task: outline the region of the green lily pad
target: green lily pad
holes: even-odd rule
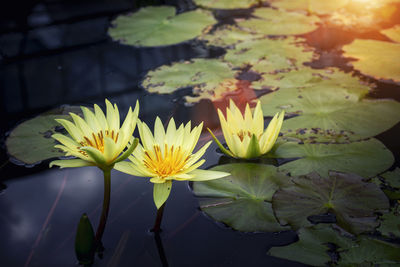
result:
[[[293,142],[286,142],[276,147],[272,156],[279,158],[300,158],[279,166],[280,170],[289,172],[294,176],[307,174],[314,171],[326,178],[330,170],[332,170],[357,174],[363,177],[372,177],[388,169],[394,163],[394,158],[391,152],[377,139],[370,139],[365,141],[355,142],[347,144],[300,144]]]
[[[384,193],[380,190],[378,186],[372,183],[363,182],[361,177],[351,174],[347,174],[335,172],[330,172],[330,177],[322,178],[315,174],[292,178],[293,185],[282,188],[275,193],[272,203],[275,214],[281,224],[284,225],[288,224],[295,229],[312,225],[307,218],[312,215],[319,215],[331,212],[336,215],[337,224],[344,229],[349,232],[357,234],[372,231],[379,225],[375,213],[384,211],[389,208],[389,202]]]
[[[399,200],[400,198],[400,168],[396,168],[394,171],[390,171],[380,175],[380,178],[376,177],[371,181],[373,182],[380,186],[381,188],[390,199],[395,200]]]
[[[349,248],[354,245],[354,242],[348,238],[340,235],[340,233],[334,230],[330,226],[324,225],[319,225],[307,228],[301,228],[298,233],[299,239],[298,241],[287,246],[279,247],[273,247],[268,251],[268,255],[276,257],[290,260],[314,266],[325,266],[329,263],[337,263],[337,258],[333,257],[332,249],[332,245],[335,244],[335,252],[338,253]]]
[[[255,5],[261,2],[260,0],[194,0],[194,3],[199,6],[208,8],[217,9],[245,9]]]
[[[270,3],[273,7],[280,8],[291,11],[307,11],[312,13],[323,14],[330,14],[340,8],[346,5],[350,1],[348,0],[325,1],[317,0],[295,0],[297,1],[289,0],[274,0]]]
[[[389,237],[393,237],[400,238],[400,215],[399,211],[396,209],[391,212],[392,213],[387,213],[382,216],[381,217],[381,223],[378,229],[378,231],[382,233],[381,234]]]
[[[400,246],[398,245],[380,240],[367,238],[362,238],[356,246],[351,247],[348,251],[344,251],[340,256],[339,266],[399,266],[400,260]]]
[[[400,25],[397,25],[393,27],[388,29],[382,30],[381,33],[385,35],[389,38],[395,42],[400,43]]]
[[[65,153],[53,147],[58,143],[52,138],[51,139],[52,134],[56,133],[56,129],[61,126],[54,119],[70,119],[69,112],[80,114],[81,112],[79,107],[69,106],[65,106],[40,115],[32,119],[26,121],[20,124],[11,132],[6,141],[7,150],[9,155],[24,164],[29,165],[34,165],[46,160],[63,156],[65,155]]]
[[[240,67],[244,67],[248,65],[252,65],[252,70],[262,73],[267,73],[293,69],[300,67],[306,62],[312,61],[313,57],[313,51],[304,44],[301,43],[304,39],[290,37],[283,39],[266,39],[250,40],[236,45],[234,49],[228,49],[224,59],[236,66]]]
[[[310,15],[308,16],[300,13],[294,12],[290,12],[268,8],[257,8],[253,14],[255,18],[237,22],[238,26],[248,30],[254,33],[259,33],[267,35],[299,35],[314,31],[318,28],[317,23],[321,20],[316,16]]]
[[[287,88],[270,93],[261,97],[262,109],[265,116],[272,116],[284,108],[288,115],[300,115],[284,121],[282,129],[283,134],[301,139],[305,141],[313,141],[309,135],[304,135],[304,130],[313,129],[318,132],[321,130],[333,132],[332,136],[345,136],[347,140],[359,140],[377,135],[391,128],[400,121],[400,103],[396,101],[385,99],[373,100],[362,98],[365,94],[366,90],[359,86],[361,89],[348,89],[336,85],[322,84],[321,86],[317,86],[301,88]]]
[[[263,34],[255,34],[242,30],[235,26],[231,25],[223,25],[213,32],[208,33],[199,37],[200,40],[206,41],[208,45],[217,46],[227,48],[229,48],[236,44],[258,38],[263,37]]]
[[[170,66],[165,65],[147,73],[142,85],[146,90],[152,93],[156,93],[165,94],[174,92],[174,91],[188,87],[194,87],[194,91],[210,91],[210,98],[212,97],[214,89],[222,82],[226,79],[231,79],[235,77],[236,72],[232,70],[229,64],[215,59],[193,59],[192,61],[188,62],[175,63]]]
[[[380,175],[385,181],[388,185],[394,188],[400,189],[400,169],[398,166],[394,171],[390,171],[385,173],[381,175]]]
[[[314,69],[306,67],[292,70],[289,72],[282,72],[274,74],[263,74],[261,79],[251,84],[256,89],[262,89],[267,88],[272,90],[292,88],[319,87],[323,88],[335,86],[345,88],[350,92],[358,93],[360,96],[364,96],[370,91],[370,86],[360,81],[360,79],[348,73],[343,72],[336,68],[318,69]]]
[[[271,248],[268,252],[269,255],[302,263],[314,266],[398,266],[399,260],[399,256],[398,252],[400,247],[395,244],[383,241],[362,236],[357,239],[351,239],[342,235],[328,226],[324,225],[320,225],[301,229],[298,231],[299,241],[288,246]]]
[[[249,163],[234,163],[213,167],[212,170],[224,171],[232,174],[230,176],[210,181],[193,183],[193,192],[199,198],[200,208],[213,219],[224,223],[239,231],[252,232],[256,231],[273,232],[287,230],[290,228],[281,226],[276,220],[269,202],[277,189],[286,185],[289,181],[289,177],[282,173],[277,172],[276,167],[269,165]]]
[[[400,82],[400,44],[373,40],[364,40],[356,39],[355,41],[348,45],[343,46],[344,56],[356,59],[352,63],[355,69],[366,75],[371,76],[377,79],[392,80],[396,82]]]
[[[150,46],[157,46],[177,44],[194,38],[201,34],[206,28],[216,23],[216,21],[210,11],[197,10],[186,12],[175,16],[176,11],[174,7],[168,6],[152,6],[150,7],[142,8],[138,11],[129,15],[122,15],[116,18],[112,23],[114,27],[109,29],[109,34],[114,40],[118,40],[122,43],[130,45],[147,47]]]

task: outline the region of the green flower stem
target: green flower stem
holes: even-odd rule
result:
[[[107,170],[103,170],[104,176],[104,191],[103,206],[99,224],[96,233],[95,237],[96,245],[96,249],[98,249],[101,245],[101,241],[105,228],[109,210],[110,202],[111,182],[111,169]]]
[[[165,204],[165,202],[157,211],[156,219],[153,228],[152,227],[151,232],[159,233],[161,230],[161,224],[164,210]]]

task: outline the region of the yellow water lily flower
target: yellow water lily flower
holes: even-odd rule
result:
[[[200,160],[204,153],[211,143],[211,141],[206,144],[195,153],[192,153],[197,143],[202,130],[202,123],[192,129],[190,120],[186,125],[181,124],[177,130],[173,117],[170,119],[166,132],[163,126],[161,120],[157,117],[155,121],[154,132],[154,136],[146,123],[138,121],[138,126],[141,142],[136,149],[134,154],[129,157],[130,162],[126,161],[117,163],[114,169],[136,176],[147,177],[151,178],[150,182],[154,183],[154,189],[153,193],[154,201],[158,209],[162,206],[169,196],[172,184],[172,180],[185,181],[183,180],[198,181],[202,181],[215,179],[227,176],[230,173],[198,169],[205,161],[204,159]]]
[[[258,157],[267,153],[271,150],[277,139],[284,119],[284,111],[276,114],[270,122],[266,130],[264,132],[264,118],[260,101],[257,104],[253,116],[248,103],[246,106],[244,116],[232,100],[230,100],[230,107],[226,109],[226,120],[220,108],[218,111],[218,115],[225,140],[229,149],[224,148],[209,128],[209,130],[213,138],[218,145],[222,152],[231,157],[248,159]]]
[[[112,169],[115,163],[125,160],[133,151],[138,143],[138,139],[133,139],[133,132],[136,126],[139,109],[139,103],[137,102],[134,111],[130,108],[123,124],[120,127],[120,117],[117,105],[113,105],[106,99],[106,105],[107,115],[106,117],[98,105],[94,105],[94,112],[85,107],[81,107],[84,117],[84,119],[74,113],[70,113],[73,122],[63,119],[56,119],[68,132],[71,138],[61,134],[55,134],[51,136],[62,144],[54,146],[66,152],[66,156],[73,156],[78,159],[57,160],[50,162],[50,168],[54,165],[62,167],[71,167],[96,166],[103,170],[108,170]],[[123,150],[128,147],[126,151]]]

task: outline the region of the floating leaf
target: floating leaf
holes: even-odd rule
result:
[[[234,78],[235,73],[227,63],[213,59],[195,59],[189,62],[175,63],[170,66],[165,65],[147,73],[142,85],[146,90],[152,93],[158,93],[162,94],[171,93],[177,90],[187,87],[195,87],[195,90],[207,91],[211,91],[211,94],[216,87],[224,80]]]
[[[254,18],[238,22],[237,25],[254,33],[259,33],[269,35],[299,35],[307,33],[313,31],[318,28],[317,23],[320,21],[318,17],[313,15],[309,16],[300,13],[294,12],[289,12],[268,8],[257,8],[253,14],[256,18]]]
[[[298,233],[299,239],[298,241],[287,246],[279,247],[272,247],[268,252],[269,255],[290,260],[295,261],[314,266],[325,266],[330,262],[335,262],[338,260],[333,257],[332,248],[334,246],[337,253],[347,249],[354,245],[353,241],[350,239],[342,236],[336,231],[329,226],[323,225],[318,225],[310,228],[301,228]]]
[[[278,89],[295,88],[316,87],[316,86],[324,88],[328,86],[330,87],[334,86],[346,88],[350,92],[354,91],[354,92],[363,96],[369,92],[369,86],[361,83],[361,82],[358,78],[353,76],[349,73],[345,73],[335,68],[330,68],[321,70],[319,69],[314,69],[306,67],[292,70],[289,72],[282,72],[274,74],[263,74],[260,80],[252,83],[252,86],[256,89],[261,89],[266,88],[274,90]]]
[[[299,241],[288,246],[282,247],[274,247],[269,250],[268,254],[277,257],[291,260],[314,266],[391,266],[397,266],[400,258],[398,252],[400,247],[395,244],[365,237],[360,237],[356,241],[340,235],[340,233],[327,226],[318,225],[308,228],[303,228],[299,230]]]
[[[228,48],[234,45],[244,41],[248,41],[257,38],[263,37],[263,35],[250,33],[246,31],[242,30],[235,26],[231,25],[224,25],[220,27],[215,31],[204,35],[199,38],[199,39],[207,41],[208,45],[218,46]]]
[[[395,210],[390,213],[387,213],[382,216],[381,217],[381,223],[379,228],[378,229],[381,233],[383,235],[390,237],[395,237],[399,238],[400,236],[400,215],[398,211]]]
[[[385,35],[389,38],[395,42],[400,43],[400,25],[397,25],[393,27],[388,29],[382,30],[381,33]]]
[[[382,178],[384,178],[385,182],[391,187],[395,188],[400,189],[400,168],[398,167],[393,171],[387,172],[381,175]]]
[[[377,177],[371,180],[373,182],[380,186],[381,188],[388,197],[393,200],[399,200],[400,198],[400,168],[396,168],[394,171],[390,171],[380,175],[381,179]]]
[[[301,43],[303,39],[290,37],[283,39],[268,39],[250,40],[236,45],[234,49],[229,49],[224,58],[225,60],[231,62],[234,66],[244,67],[247,65],[251,65],[253,70],[262,73],[281,71],[301,67],[303,63],[311,61],[313,58],[313,53],[310,48]]]
[[[273,232],[277,231],[288,230],[288,228],[280,226],[275,219],[270,203],[272,196],[278,188],[284,186],[288,183],[289,177],[282,173],[277,172],[276,167],[269,165],[249,163],[234,163],[213,167],[212,170],[224,171],[232,174],[227,177],[215,180],[203,182],[194,182],[193,189],[195,195],[199,197],[200,207],[203,211],[215,220],[223,222],[235,229],[241,231],[260,231]]]
[[[294,176],[307,174],[314,171],[324,177],[328,176],[329,171],[332,170],[357,174],[364,177],[372,177],[388,169],[394,163],[394,158],[392,154],[381,142],[376,139],[370,139],[365,141],[355,142],[347,144],[300,144],[292,142],[287,142],[278,146],[274,152],[273,156],[279,158],[300,158],[279,166],[279,169],[290,172]]]
[[[57,119],[71,119],[67,112],[81,113],[79,107],[64,106],[58,109],[53,110],[26,121],[20,124],[14,129],[12,131],[6,141],[7,151],[10,156],[27,165],[37,164],[44,160],[64,156],[65,153],[55,148],[56,142],[51,136],[55,133],[58,128],[64,129],[54,120]]]
[[[282,188],[275,193],[272,203],[275,214],[279,221],[283,225],[288,224],[297,229],[311,225],[307,218],[312,215],[320,215],[329,212],[333,212],[336,216],[337,224],[344,229],[352,233],[357,233],[372,231],[380,224],[376,219],[375,212],[387,210],[389,207],[388,199],[378,186],[372,183],[363,182],[361,177],[351,174],[347,174],[335,172],[330,172],[329,177],[323,178],[315,174],[292,178],[293,185]]]
[[[275,91],[260,98],[264,115],[271,116],[283,109],[289,114],[300,115],[284,121],[282,131],[285,135],[292,136],[307,141],[314,141],[308,135],[304,135],[304,131],[314,129],[316,132],[329,130],[333,137],[345,135],[346,139],[351,140],[358,140],[377,135],[389,129],[400,121],[400,103],[393,100],[383,99],[376,100],[364,99],[362,97],[365,93],[362,87],[358,90],[351,90],[335,85],[327,85],[302,88],[297,88],[293,87]]]
[[[194,0],[195,4],[199,6],[216,9],[243,9],[248,8],[261,2],[259,1],[261,0]]]
[[[168,6],[149,6],[151,7],[142,8],[138,11],[129,15],[122,15],[116,18],[112,23],[114,27],[109,29],[109,34],[114,40],[118,40],[125,44],[137,46],[158,46],[175,44],[192,39],[198,36],[208,27],[216,23],[216,21],[210,12],[202,10],[189,11],[175,16],[176,11],[174,7]]]
[[[352,247],[348,250],[340,254],[339,266],[343,265],[348,266],[398,266],[400,262],[400,246],[395,244],[379,240],[367,238],[362,238],[357,245]]]
[[[343,46],[344,54],[345,57],[350,57],[356,59],[356,61],[351,62],[355,69],[366,75],[371,76],[377,79],[392,80],[396,82],[400,82],[400,44],[373,40],[364,40],[356,39],[355,41],[348,45]]]

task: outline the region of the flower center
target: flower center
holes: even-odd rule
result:
[[[82,147],[86,146],[90,146],[95,148],[102,152],[104,152],[104,138],[107,137],[111,138],[115,143],[119,140],[118,139],[119,133],[115,133],[114,130],[110,131],[109,130],[105,130],[103,134],[103,130],[102,130],[96,134],[92,132],[92,136],[84,136],[84,140],[80,142],[80,143]],[[86,154],[86,152],[82,151],[81,152],[81,153]],[[80,149],[80,147],[77,148]]]
[[[167,144],[165,144],[163,153],[159,145],[154,145],[152,150],[147,150],[143,153],[145,153],[145,157],[143,161],[145,166],[150,170],[155,173],[160,177],[164,178],[175,174],[183,170],[183,168],[188,161],[191,155],[187,155],[179,146],[176,150],[173,145],[169,148]]]
[[[243,141],[243,140],[246,135],[250,137],[251,138],[253,134],[252,132],[245,130],[240,130],[237,134],[241,141]]]

